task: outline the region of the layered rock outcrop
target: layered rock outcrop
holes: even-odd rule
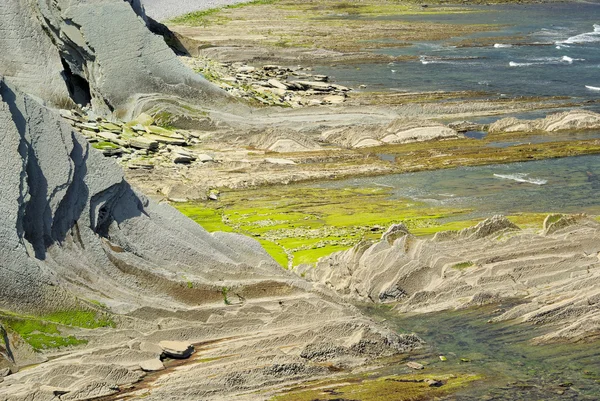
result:
[[[600,114],[585,110],[572,110],[570,111],[553,114],[541,119],[529,120],[523,120],[512,117],[500,119],[489,126],[489,133],[533,132],[537,131],[548,132],[553,132],[569,130],[581,130],[596,129],[600,128]]]
[[[433,239],[420,239],[413,236],[402,226],[392,227],[378,243],[364,242],[347,251],[338,252],[320,260],[315,268],[304,266],[297,267],[298,273],[341,295],[349,300],[383,303],[394,302],[398,312],[427,312],[476,306],[512,298],[522,298],[524,303],[509,309],[499,319],[519,319],[523,321],[553,325],[553,331],[539,340],[546,341],[563,338],[576,339],[597,333],[600,328],[600,260],[600,223],[582,216],[567,216],[554,215],[546,219],[543,234],[523,232],[507,219],[498,216],[485,221],[475,227],[456,232],[437,233]]]
[[[44,100],[51,105],[65,108],[76,103],[82,106],[90,105],[97,114],[106,115],[116,112],[120,117],[126,117],[144,95],[160,94],[159,98],[174,101],[173,97],[179,97],[208,105],[224,105],[230,100],[228,95],[183,65],[161,37],[153,34],[147,29],[143,8],[139,1],[107,0],[96,1],[84,0],[37,1],[31,0],[5,0],[0,5],[0,71],[7,81],[15,85],[25,92]]]
[[[240,278],[251,279],[255,275],[284,279],[277,266],[257,243],[243,236],[231,234],[210,234],[166,205],[155,204],[127,184],[119,167],[90,146],[84,138],[73,132],[70,126],[30,97],[22,94],[0,81],[0,125],[3,156],[1,160],[2,180],[1,202],[2,212],[0,255],[2,263],[0,308],[22,311],[38,311],[70,302],[65,289],[70,288],[76,293],[86,290],[84,295],[123,301],[133,293],[156,296],[156,289],[128,279],[132,269],[147,271],[146,281],[158,286],[186,275],[200,285]]]
[[[463,136],[456,131],[442,124],[424,120],[413,120],[400,118],[393,121],[386,127],[376,126],[348,127],[338,128],[326,131],[321,135],[321,140],[347,148],[361,148],[397,144],[435,140],[457,139]]]

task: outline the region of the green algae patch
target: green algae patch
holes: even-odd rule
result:
[[[313,388],[293,390],[271,398],[271,401],[304,401],[349,400],[372,401],[402,401],[429,400],[452,393],[483,377],[478,375],[441,375],[425,374],[423,375],[396,375],[373,378],[354,378],[329,382],[320,382],[312,385]]]
[[[458,270],[464,270],[475,265],[474,264],[472,261],[466,261],[464,262],[457,263],[452,266],[451,267]]]
[[[332,189],[303,186],[291,186],[282,188],[268,188],[223,192],[218,202],[210,201],[194,203],[173,204],[183,213],[197,222],[209,231],[224,231],[235,232],[250,236],[258,240],[275,260],[285,267],[314,263],[320,258],[336,251],[347,249],[364,239],[377,240],[390,225],[402,222],[412,231],[422,229],[428,234],[435,231],[435,226],[442,230],[447,226],[441,223],[442,219],[459,216],[471,210],[466,209],[434,208],[422,203],[405,199],[391,199],[391,189],[381,187]]]
[[[74,327],[88,329],[93,329],[101,327],[114,327],[115,323],[107,316],[103,314],[90,311],[62,311],[49,314],[42,316],[24,316],[15,314],[10,312],[0,311],[0,321],[8,328],[17,334],[37,351],[87,344],[87,340],[81,339],[71,335],[64,336],[63,333],[66,329]]]

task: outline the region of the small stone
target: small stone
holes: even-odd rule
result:
[[[144,126],[140,124],[136,124],[131,127],[132,130],[140,132],[143,131],[145,132],[146,130]]]
[[[421,363],[411,361],[406,364],[408,367],[413,369],[418,370],[424,369],[424,365],[420,364]]]
[[[10,368],[3,368],[5,369],[0,369],[0,378],[2,378],[8,376],[11,372]]]
[[[102,152],[105,157],[119,156],[123,153],[123,149],[119,148],[106,148],[102,149]]]
[[[256,69],[255,67],[249,66],[242,66],[237,69],[237,72],[242,73],[250,73],[255,71]]]
[[[209,156],[211,155],[204,154],[200,154],[198,155],[197,156],[197,160],[203,163],[214,161],[213,157]]]
[[[108,122],[106,123],[101,123],[100,126],[102,129],[108,131],[121,132],[122,129],[121,126]]]
[[[439,387],[443,385],[444,384],[440,381],[433,379],[428,378],[423,381],[429,385],[429,387]]]
[[[103,131],[98,133],[97,132],[97,136],[108,141],[110,141],[116,143],[120,140],[120,136],[117,134],[110,132]]]
[[[187,342],[177,341],[162,341],[158,344],[162,349],[164,355],[172,358],[181,359],[185,359],[192,355],[194,351],[193,345]]]
[[[132,148],[139,149],[146,149],[151,150],[153,151],[158,149],[158,141],[143,137],[134,137],[129,140],[129,144]]]
[[[447,361],[447,357],[446,357],[442,355],[439,356],[440,361],[444,362]]]
[[[90,130],[91,131],[98,132],[99,130],[99,126],[98,128],[97,124],[91,123],[78,123],[77,126],[82,129]]]
[[[154,359],[150,359],[139,363],[140,367],[143,371],[150,372],[159,371],[164,369],[164,365],[162,361],[160,359],[156,358]]]
[[[278,80],[273,78],[274,79],[270,79],[266,82],[272,87],[284,90],[287,90],[287,86]]]
[[[196,160],[196,156],[189,152],[181,148],[174,148],[171,153],[172,153],[173,162],[176,163],[190,163]]]

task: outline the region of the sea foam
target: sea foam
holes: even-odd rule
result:
[[[590,32],[584,33],[570,37],[563,41],[559,41],[555,44],[582,44],[587,43],[600,42],[600,24],[594,24],[594,31]]]
[[[536,178],[528,178],[528,173],[517,173],[513,174],[492,174],[498,178],[512,180],[517,182],[534,184],[537,185],[543,185],[547,183],[547,180]]]

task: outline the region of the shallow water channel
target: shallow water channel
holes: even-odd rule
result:
[[[443,399],[450,400],[596,400],[600,399],[600,341],[565,344],[533,345],[530,340],[545,333],[550,328],[508,322],[488,323],[489,319],[502,313],[507,305],[497,305],[461,311],[450,311],[410,316],[401,316],[389,309],[369,307],[363,310],[369,315],[386,320],[387,326],[401,333],[415,332],[428,343],[423,350],[412,358],[426,365],[424,372],[437,374],[450,373],[471,373],[483,375],[484,379],[473,383],[463,390]],[[400,369],[406,369],[404,365],[388,368],[388,373],[395,373]],[[441,361],[439,355],[445,356],[447,360]]]
[[[471,208],[474,212],[469,216],[461,215],[461,219],[472,217],[487,217],[495,214],[536,213],[579,213],[583,212],[594,215],[600,214],[600,155],[591,155],[517,163],[470,167],[461,167],[452,169],[372,177],[355,178],[318,184],[322,187],[333,188],[384,186],[391,189],[394,197],[401,198],[410,198],[437,206],[464,208]]]

